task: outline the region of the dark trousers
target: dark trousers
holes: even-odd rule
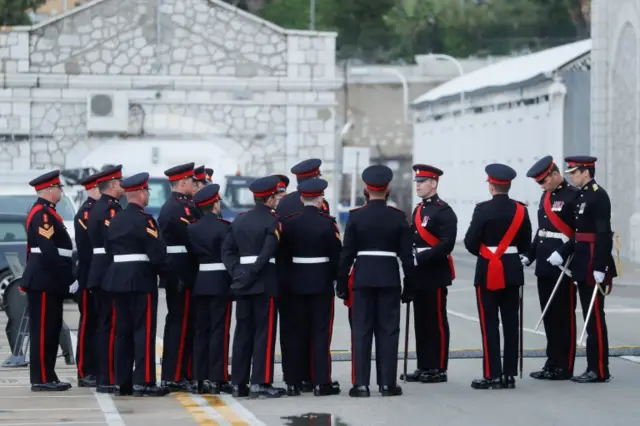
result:
[[[450,336],[447,312],[447,302],[448,288],[429,288],[423,289],[416,293],[413,303],[414,307],[414,325],[416,342],[417,362],[418,369],[425,370],[436,369],[444,371],[448,370],[448,363]]]
[[[376,357],[375,361],[376,367],[376,371],[377,385],[381,387],[380,377],[381,379],[380,361],[380,357],[376,355],[380,352],[380,348],[378,340],[374,340]],[[352,308],[348,308],[348,317],[350,328],[350,334],[353,329]],[[353,359],[352,360],[352,368],[353,366]],[[351,356],[353,357],[353,352]]]
[[[166,287],[166,300],[168,312],[166,316],[164,331],[162,363],[162,381],[168,381],[179,382],[183,380],[191,380],[192,372],[192,366],[193,332],[191,306],[191,290],[176,291],[178,290]]]
[[[241,297],[236,302],[236,325],[232,353],[232,384],[237,385],[247,385],[250,377],[251,384],[271,384],[273,380],[274,359],[277,324],[277,312],[275,298],[264,294]]]
[[[543,319],[544,326],[547,339],[547,360],[545,366],[551,368],[559,368],[572,372],[574,367],[576,347],[576,321],[575,317],[576,303],[576,287],[569,277],[564,276]],[[558,277],[538,277],[537,281],[540,306],[542,312],[548,302]]]
[[[93,293],[87,289],[83,289],[76,294],[80,315],[78,330],[77,346],[76,353],[76,362],[78,375],[81,379],[87,376],[97,376],[98,370],[98,362],[96,348],[96,339],[98,328],[98,312],[96,308],[96,302]]]
[[[586,342],[587,360],[587,369],[595,373],[601,378],[609,378],[609,352],[608,333],[604,309],[604,303],[605,297],[598,290],[591,315],[587,324],[587,338]],[[594,288],[584,283],[578,283],[578,291],[583,312],[583,318],[585,320],[593,294]]]
[[[117,319],[115,342],[115,363],[116,373],[115,380],[117,385],[124,386],[129,384],[138,385],[152,385],[156,384],[155,340],[157,324],[158,293],[127,293],[114,293],[114,301]]]
[[[295,296],[288,290],[283,290],[278,299],[279,324],[280,332],[280,341],[282,368],[285,384],[299,384],[303,381],[307,382],[311,382],[311,374],[310,355],[303,359],[294,358],[292,354],[295,350],[296,340],[298,336],[296,331],[297,325],[294,318],[295,314]]]
[[[115,352],[115,340],[117,316],[113,299],[112,293],[103,290],[95,287],[92,291],[95,295],[94,297],[95,305],[98,315],[98,320],[96,340],[96,347],[98,363],[97,385],[115,385],[115,370],[114,366]]]
[[[60,330],[62,326],[63,314],[63,297],[59,293],[27,291],[30,322],[30,380],[32,384],[43,384],[58,381],[55,369],[59,343]]]
[[[315,385],[331,384],[331,355],[330,351],[332,337],[334,314],[334,294],[306,295],[292,295],[292,323],[296,329],[292,345],[292,356],[288,359],[292,366],[293,377],[289,378],[291,384],[298,384],[305,380],[310,372],[311,380]]]
[[[193,379],[198,380],[209,380],[213,382],[229,381],[228,363],[230,338],[230,330],[232,310],[232,303],[228,296],[214,296],[198,295],[193,298],[195,310],[194,315]]]
[[[476,286],[476,294],[483,344],[483,374],[486,379],[500,378],[503,374],[507,376],[517,376],[519,341],[519,295],[520,287],[507,285],[504,289],[491,291],[481,286]],[[504,339],[504,360],[501,366],[500,345],[499,314],[502,324]]]
[[[379,372],[378,383],[382,386],[393,386],[396,382],[400,326],[401,288],[379,288],[367,287],[353,290],[351,339],[352,343],[352,384],[362,386],[370,385],[371,355],[373,337],[375,336],[377,352],[376,357],[379,361]]]

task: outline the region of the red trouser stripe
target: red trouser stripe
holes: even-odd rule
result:
[[[184,354],[184,350],[187,331],[188,324],[188,320],[190,297],[191,291],[186,289],[185,294],[184,307],[184,311],[182,321],[181,333],[177,359],[176,370],[174,380],[177,382],[181,380],[181,366]]]
[[[152,316],[152,299],[151,294],[147,294],[146,324],[145,347],[145,383],[151,383],[151,363],[154,362],[154,364],[156,359],[152,360],[150,355],[151,347]]]
[[[274,298],[270,296],[269,303],[269,313],[268,320],[269,322],[268,327],[266,351],[265,360],[265,384],[272,383],[272,366],[271,368],[272,362],[271,349],[273,345],[273,335],[275,308]]]

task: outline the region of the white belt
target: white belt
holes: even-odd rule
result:
[[[226,269],[223,263],[207,263],[203,264],[199,264],[199,270],[202,271],[225,271]]]
[[[564,242],[566,242],[570,239],[562,233],[560,232],[553,232],[545,230],[539,230],[538,232],[538,236],[542,238],[548,238],[559,239],[563,241]]]
[[[167,252],[168,254],[187,253],[187,249],[186,246],[167,246]]]
[[[505,249],[504,254],[518,254],[518,248],[515,246],[508,246],[506,250]],[[486,247],[493,253],[495,253],[497,249],[497,247]]]
[[[58,254],[63,257],[72,257],[72,250],[69,249],[57,248]],[[42,253],[41,249],[37,247],[34,247],[30,249],[31,254],[32,253],[37,253],[42,254]]]
[[[416,247],[415,249],[417,253],[420,253],[431,249],[431,247]]]
[[[106,254],[106,252],[105,248],[93,248],[93,254]]]
[[[326,263],[330,261],[329,257],[293,257],[292,260],[293,263],[302,264],[317,264]]]
[[[149,260],[148,256],[145,254],[126,254],[122,255],[114,255],[113,258],[113,262],[117,263],[128,262],[148,262]]]
[[[252,264],[256,262],[258,257],[259,256],[241,256],[240,259],[240,264]],[[270,257],[269,262],[275,264],[275,258],[271,258]]]
[[[357,256],[378,256],[393,257],[397,257],[397,253],[388,251],[359,251],[358,253],[357,251]]]

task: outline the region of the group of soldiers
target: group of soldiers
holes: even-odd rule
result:
[[[39,195],[27,218],[28,258],[21,288],[28,294],[31,338],[30,371],[33,391],[66,391],[72,385],[59,381],[54,371],[64,296],[69,292],[76,294],[81,314],[77,354],[78,385],[117,395],[162,396],[174,391],[257,397],[297,396],[306,391],[318,396],[337,395],[341,388],[332,378],[330,353],[336,295],[347,305],[351,329],[352,397],[369,397],[372,344],[375,335],[377,386],[383,397],[403,394],[397,382],[400,312],[402,303],[414,303],[417,371],[399,376],[404,381],[430,383],[447,382],[450,332],[447,316],[447,289],[456,277],[452,255],[457,233],[457,218],[451,206],[438,197],[438,185],[444,171],[430,165],[414,164],[417,195],[422,199],[408,220],[404,212],[386,204],[394,172],[384,165],[371,165],[362,173],[367,201],[364,206],[351,210],[343,238],[323,194],[329,183],[321,178],[320,159],[308,159],[290,169],[297,179],[297,191],[288,192],[289,180],[284,174],[258,178],[250,186],[256,205],[230,223],[221,217],[220,186],[211,182],[212,170],[186,163],[164,171],[173,189],[156,220],[143,209],[149,202],[148,173],[141,173],[123,179],[121,165],[108,168],[82,181],[89,195],[75,219],[78,266],[73,265],[71,240],[55,208],[63,190],[58,171],[52,171],[29,182]],[[508,165],[494,164],[485,167],[491,199],[477,205],[463,242],[468,251],[478,257],[474,279],[483,344],[483,376],[471,383],[474,389],[515,388],[524,269],[535,261],[541,307],[550,306],[544,319],[548,341],[547,360],[542,370],[531,374],[536,379],[600,382],[609,380],[607,331],[604,313],[604,296],[617,272],[611,254],[610,200],[595,181],[595,157],[566,157],[571,187],[549,155],[536,163],[528,173],[544,190],[538,213],[539,228],[533,237],[526,205],[508,197],[516,172]],[[594,313],[587,320],[587,371],[574,378],[576,287],[585,317],[591,305]],[[161,382],[157,384],[155,355],[159,281],[165,289],[167,309],[163,338]],[[275,346],[279,318],[283,376],[286,388],[273,387]],[[504,360],[500,356],[499,314],[504,329]],[[233,302],[236,322],[232,348],[229,341]],[[123,210],[119,201],[124,193],[128,204]]]

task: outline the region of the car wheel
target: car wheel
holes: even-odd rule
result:
[[[3,270],[5,271],[0,272],[0,310],[4,310],[4,304],[3,302],[5,290],[13,279],[13,277],[12,273],[8,270]]]

